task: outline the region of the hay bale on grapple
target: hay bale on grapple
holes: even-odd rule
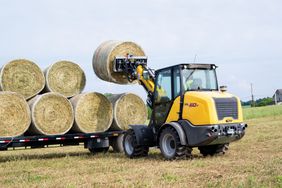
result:
[[[114,119],[113,123],[111,127],[111,130],[127,130],[129,125],[142,124],[146,123],[147,117],[147,110],[146,106],[143,101],[140,97],[134,94],[130,93],[124,93],[122,94],[118,94],[110,96],[107,98],[112,102],[114,109]]]
[[[78,95],[74,97],[70,100],[73,105],[74,109],[75,117],[75,122],[73,127],[72,130],[76,132],[89,133],[94,133],[103,132],[107,131],[110,127],[112,123],[113,119],[113,110],[111,102],[103,95],[99,93],[95,92],[91,92],[89,93],[85,93]]]
[[[23,95],[25,99],[29,99],[36,95],[44,89],[45,83],[44,75],[40,68],[34,63],[31,61],[23,59],[17,59],[19,60],[14,60],[4,65],[1,70],[0,77],[0,89],[3,91],[9,91],[16,92]]]
[[[94,54],[92,63],[95,74],[101,79],[105,81],[121,84],[127,84],[131,83],[128,80],[126,75],[122,73],[117,73],[113,72],[113,66],[114,58],[117,56],[127,56],[127,54],[133,55],[136,56],[145,56],[144,52],[140,46],[132,42],[109,41],[108,41],[103,43],[96,49],[96,50]]]
[[[69,98],[82,92],[85,86],[86,80],[85,74],[83,70],[80,67],[80,66],[72,62],[68,61],[59,61],[50,66],[45,72],[46,82],[46,86],[45,90],[51,92],[56,92],[61,94]]]
[[[12,137],[19,136],[25,133],[27,129],[28,129],[31,122],[30,111],[29,107],[24,97],[21,95],[17,93],[13,92],[0,92],[0,137]]]
[[[62,95],[57,93],[47,93],[45,94],[36,96],[28,102],[30,106],[31,110],[32,119],[32,123],[28,131],[31,134],[50,135],[66,134],[71,128],[73,124],[74,120],[73,108],[69,100]]]

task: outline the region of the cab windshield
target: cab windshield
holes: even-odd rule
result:
[[[218,90],[218,86],[216,76],[215,69],[183,69],[183,77],[184,87],[185,91],[206,90],[204,91],[208,90],[209,91]]]

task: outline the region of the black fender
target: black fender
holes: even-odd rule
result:
[[[149,127],[145,125],[129,125],[130,129],[132,129],[134,132],[136,137],[137,145],[147,146],[151,147],[155,146],[155,138],[154,133],[151,127]]]
[[[161,126],[161,128],[159,129],[158,136],[159,139],[160,134],[164,128],[169,127],[169,126],[174,128],[177,132],[179,136],[181,144],[182,145],[188,145],[187,140],[187,138],[185,132],[180,124],[176,122],[169,122],[171,123],[167,123]]]

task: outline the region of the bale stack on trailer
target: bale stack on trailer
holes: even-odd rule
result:
[[[135,95],[130,93],[114,94],[108,98],[102,94],[95,92],[82,93],[86,83],[86,79],[85,74],[78,64],[68,61],[59,61],[50,65],[43,73],[39,67],[31,61],[23,59],[19,59],[10,62],[2,67],[0,77],[0,109],[0,137],[30,136],[43,135],[48,136],[78,133],[84,134],[101,133],[108,131],[120,131],[127,130],[130,124],[144,124],[147,117],[147,109],[142,99]],[[132,42],[107,41],[99,46],[95,52],[92,63],[96,75],[103,80],[121,84],[129,84],[131,83],[123,73],[115,73],[113,70],[113,64],[115,57],[124,57],[128,55],[144,56],[145,54],[141,47]]]

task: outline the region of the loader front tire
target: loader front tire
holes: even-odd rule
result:
[[[182,146],[180,140],[179,136],[177,132],[174,128],[171,127],[167,127],[163,129],[160,135],[159,144],[162,155],[164,156],[166,160],[171,160],[182,157],[187,156],[187,152],[189,152],[193,150],[187,150],[187,148],[186,146]]]

